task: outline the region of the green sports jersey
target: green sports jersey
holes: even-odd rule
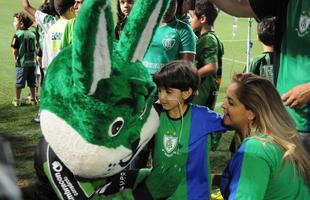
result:
[[[73,37],[73,29],[75,21],[76,18],[69,20],[68,21],[65,28],[62,39],[61,40],[60,49],[62,49],[68,46],[72,43]]]
[[[291,162],[288,161],[284,166],[283,163],[283,151],[279,146],[267,141],[267,137],[260,135],[254,137],[250,137],[244,140],[241,146],[231,159],[222,177],[222,183],[221,192],[225,199],[252,200],[280,200],[278,199],[287,200],[310,200],[310,192],[303,179],[294,168]]]
[[[288,6],[288,12],[287,18],[286,31],[283,37],[281,53],[280,60],[281,65],[279,71],[277,86],[280,95],[284,94],[293,88],[304,83],[310,82],[310,58],[309,54],[310,50],[310,2],[309,0],[296,0],[294,1],[290,0]],[[292,109],[288,107],[286,108],[295,121],[296,127],[298,131],[305,132],[310,132],[310,104],[309,101],[307,105],[300,109]],[[303,2],[298,4],[296,1]]]
[[[262,54],[255,57],[251,60],[250,67],[249,71],[260,76],[265,78],[270,81],[274,84],[273,64],[273,52],[263,52]]]
[[[154,199],[170,197],[167,199],[186,199],[190,200],[194,199],[207,200],[210,198],[210,187],[211,183],[210,178],[209,148],[210,134],[215,132],[226,131],[226,127],[222,126],[222,119],[219,115],[205,107],[193,105],[191,105],[185,113],[183,118],[175,119],[171,119],[166,112],[160,112],[160,127],[158,131],[155,135],[155,139],[153,163],[153,169],[146,181],[146,185]]]
[[[28,30],[17,30],[15,34],[14,35],[11,45],[11,47],[18,50],[18,55],[16,61],[16,67],[36,67],[36,36],[34,32],[30,30],[26,29]]]
[[[40,11],[36,11],[35,16],[36,23],[39,25],[38,31],[39,33],[39,38],[40,48],[43,49],[44,39],[44,34],[47,33],[48,29],[57,21],[58,17],[56,16],[49,15]]]
[[[205,65],[212,63],[218,63],[218,73],[209,75],[201,79],[201,83],[198,90],[198,95],[194,97],[193,102],[194,104],[203,105],[213,109],[215,104],[217,92],[219,88],[219,84],[216,79],[221,78],[222,70],[222,57],[224,53],[224,49],[222,43],[214,32],[215,31],[209,31],[209,32],[202,34],[198,39],[197,43],[196,64],[197,69],[199,69]]]
[[[277,75],[277,89],[281,96],[298,85],[310,82],[310,55],[309,57],[310,47],[310,4],[310,0],[284,0],[280,1],[276,0],[249,0],[252,8],[259,19],[263,19],[265,17],[276,16],[276,33],[277,37],[275,37],[275,55],[274,66],[275,72],[279,67],[279,71]],[[310,132],[310,101],[307,104],[301,108],[292,109],[288,107],[286,108],[294,120],[294,121],[299,132]]]
[[[165,25],[158,27],[155,33],[148,49],[144,57],[143,62],[144,65],[148,70],[150,74],[153,74],[165,64],[171,61],[179,59],[179,53],[189,53],[196,54],[196,43],[194,33],[189,25],[175,18],[172,21]]]

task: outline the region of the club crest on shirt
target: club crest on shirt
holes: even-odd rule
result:
[[[308,30],[310,23],[310,16],[308,16],[305,12],[301,12],[303,13],[301,14],[299,19],[298,28],[296,28],[297,33],[299,37],[304,37],[307,33],[308,35]]]
[[[174,153],[172,152],[176,149],[177,145],[178,142],[177,137],[172,136],[164,135],[163,140],[164,149],[165,151],[168,155]]]
[[[173,38],[168,38],[170,37],[166,38],[162,40],[162,44],[165,49],[165,50],[169,50],[172,49],[176,42],[177,41]]]

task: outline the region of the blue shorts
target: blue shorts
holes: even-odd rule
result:
[[[35,87],[36,85],[35,67],[24,67],[26,68],[20,67],[16,67],[16,87],[17,89],[21,89],[25,87],[25,83],[27,80],[27,86],[30,87]]]

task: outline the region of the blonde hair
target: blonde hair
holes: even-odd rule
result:
[[[243,74],[234,74],[232,82],[237,83],[238,87],[236,91],[236,94],[240,102],[244,105],[246,109],[250,110],[256,115],[251,125],[257,132],[268,135],[268,140],[282,148],[284,152],[283,159],[284,160],[283,165],[290,161],[298,172],[304,179],[305,183],[310,187],[310,159],[299,138],[297,131],[294,126],[292,119],[286,110],[281,100],[280,96],[270,81],[251,73],[247,73]]]

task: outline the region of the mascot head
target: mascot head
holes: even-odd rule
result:
[[[53,61],[49,67],[42,91],[41,108],[41,127],[43,135],[56,154],[75,175],[86,178],[107,177],[119,172],[124,169],[156,132],[159,125],[159,119],[152,106],[156,88],[147,71],[140,61],[146,52],[148,45],[166,7],[168,0],[136,0],[134,7],[129,17],[119,42],[114,44],[114,26],[109,0],[85,0],[74,25],[73,42],[71,46],[63,50]]]

